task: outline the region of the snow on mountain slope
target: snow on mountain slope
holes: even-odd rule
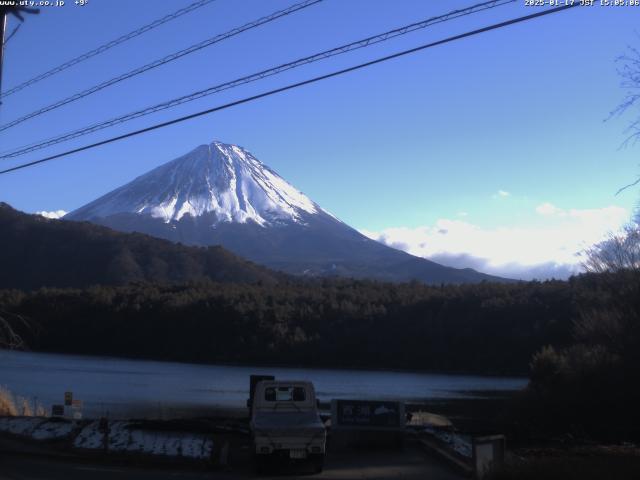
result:
[[[243,148],[215,141],[209,145],[202,145],[185,155],[167,163],[139,177],[68,215],[69,219],[80,218],[87,219],[104,217],[124,213],[142,214],[161,219],[166,223],[179,220],[187,214],[195,218],[210,212],[215,213],[216,223],[224,222],[243,223],[252,221],[263,227],[280,223],[303,223],[302,214],[328,213]]]
[[[90,221],[122,232],[138,232],[184,244],[202,246],[221,245],[239,256],[270,268],[298,275],[370,278],[388,281],[408,281],[416,279],[429,283],[462,283],[486,280],[499,280],[469,269],[453,269],[397,250],[370,239],[334,217],[241,147],[217,142],[202,146],[135,179],[129,183],[66,215],[63,220]]]

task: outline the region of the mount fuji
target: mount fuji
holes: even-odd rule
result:
[[[185,155],[158,167],[65,216],[65,220],[88,221],[126,232],[135,231],[190,245],[221,245],[241,256],[274,269],[300,275],[333,275],[394,281],[418,280],[428,283],[467,283],[485,280],[505,281],[470,269],[455,269],[385,246],[364,236],[326,211],[242,147],[217,142],[201,145]]]

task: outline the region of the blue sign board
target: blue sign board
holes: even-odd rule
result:
[[[404,427],[404,406],[402,402],[388,401],[358,400],[332,400],[332,418],[333,426],[338,427],[372,428],[379,429],[395,429]]]

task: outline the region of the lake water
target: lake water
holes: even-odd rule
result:
[[[206,365],[70,355],[20,352],[0,350],[0,385],[32,402],[37,402],[48,408],[53,404],[63,404],[64,391],[73,391],[74,398],[83,400],[83,413],[86,418],[107,414],[113,417],[126,416],[166,417],[212,413],[218,410],[239,410],[245,407],[249,386],[249,374],[275,375],[277,379],[300,379],[313,381],[319,398],[322,402],[337,398],[362,399],[391,399],[409,402],[419,402],[429,399],[457,398],[473,395],[472,391],[511,391],[523,388],[528,380],[517,378],[380,371]]]

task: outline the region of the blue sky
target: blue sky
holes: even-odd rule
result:
[[[413,253],[453,264],[526,277],[523,268],[543,276],[567,274],[579,242],[592,242],[630,217],[637,200],[637,188],[615,195],[615,191],[637,177],[639,148],[620,149],[628,116],[603,122],[623,96],[614,60],[630,45],[640,45],[637,29],[640,7],[578,8],[428,50],[364,70],[29,169],[0,177],[0,199],[26,212],[72,210],[152,168],[214,139],[243,146],[330,212],[369,235]],[[354,40],[475,3],[467,1],[326,0],[317,5],[221,43],[0,133],[0,150],[20,146]],[[277,0],[220,0],[5,99],[0,111],[1,124],[118,74],[294,3]],[[9,88],[62,62],[190,3],[185,1],[90,0],[86,6],[45,7],[39,16],[31,16],[6,47],[3,88]],[[26,161],[225,102],[536,10],[522,2],[427,28],[392,41],[207,98],[19,159]],[[557,239],[545,250],[538,239]]]

